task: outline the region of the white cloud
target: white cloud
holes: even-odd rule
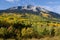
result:
[[[53,10],[54,9],[49,6],[44,6],[42,7],[48,10],[53,11]]]
[[[20,0],[5,0],[8,2],[18,2]]]
[[[59,4],[60,2],[54,1],[53,2],[51,1],[46,3],[51,4]]]
[[[54,11],[55,11],[59,13],[60,13],[60,6],[56,6],[54,7]]]
[[[54,7],[50,6],[43,6],[45,9],[55,12],[60,14],[60,5],[56,6],[52,6]]]

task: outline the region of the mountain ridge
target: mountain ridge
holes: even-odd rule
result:
[[[51,15],[53,18],[60,18],[60,14],[50,11],[46,9],[39,6],[27,5],[25,6],[18,6],[9,8],[5,10],[0,10],[0,13],[6,12],[7,13],[25,13],[23,14],[28,13],[30,13],[38,15],[41,15],[42,13]]]

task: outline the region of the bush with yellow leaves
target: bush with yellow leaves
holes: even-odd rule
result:
[[[28,29],[24,28],[23,27],[21,34],[22,32],[22,37],[29,38],[27,37],[31,38],[33,33],[33,28],[26,28]]]

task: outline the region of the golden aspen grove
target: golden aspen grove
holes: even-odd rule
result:
[[[36,39],[44,38],[45,40],[48,40],[49,39],[49,37],[60,36],[60,22],[57,21],[54,21],[54,20],[57,20],[56,18],[53,18],[52,20],[48,19],[48,17],[50,16],[49,14],[44,14],[42,16],[39,16],[34,14],[28,14],[28,13],[25,13],[25,14],[20,14],[20,13],[2,13],[2,14],[0,14],[0,38],[7,39],[7,38],[12,38],[13,39],[14,38],[15,40],[22,40],[25,39],[28,40],[28,37],[29,39],[36,38]],[[47,37],[47,39],[45,37]],[[46,15],[44,16],[44,15]],[[53,19],[55,19],[53,20]],[[59,20],[59,19],[58,19]],[[52,38],[53,39],[53,38]],[[34,39],[33,39],[34,40]]]

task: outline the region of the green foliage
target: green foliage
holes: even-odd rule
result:
[[[22,37],[28,37],[26,38],[31,37],[32,37],[33,33],[33,29],[31,28],[29,28],[25,29],[27,28],[23,28],[21,34],[22,32]]]
[[[6,38],[14,38],[18,39],[22,37],[22,38],[26,37],[25,38],[31,37],[29,38],[33,37],[37,38],[41,37],[50,36],[60,35],[60,30],[59,32],[60,28],[60,22],[54,21],[55,20],[52,21],[51,19],[43,17],[38,15],[31,14],[25,13],[27,14],[16,14],[8,13],[10,14],[5,13],[7,14],[1,14],[0,17],[0,33],[1,37]]]
[[[0,29],[0,34],[4,35],[5,34],[6,34],[7,29],[2,27]]]

